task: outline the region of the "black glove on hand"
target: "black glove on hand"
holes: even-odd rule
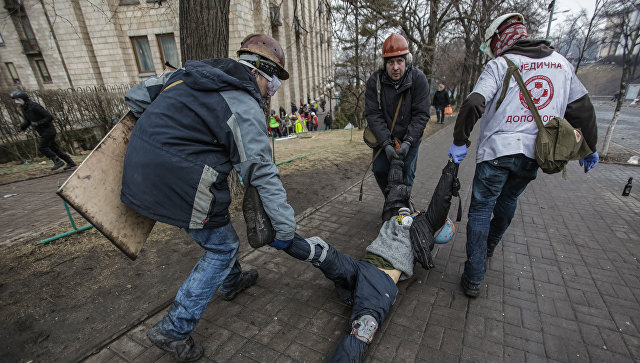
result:
[[[384,150],[388,160],[396,159],[398,158],[398,154],[396,152],[394,148],[390,143],[389,145],[385,146]]]
[[[408,141],[404,141],[401,146],[397,154],[400,159],[404,159],[406,156],[408,152],[411,145]]]

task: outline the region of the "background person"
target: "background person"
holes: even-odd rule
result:
[[[325,130],[331,130],[332,128],[332,124],[333,120],[330,112],[328,112],[325,116],[324,120]]]
[[[448,91],[446,91],[444,84],[438,84],[437,90],[434,94],[433,101],[433,105],[436,111],[437,121],[438,124],[443,124],[445,119],[444,111],[445,107],[450,106],[450,101]]]
[[[76,166],[75,162],[71,158],[68,154],[62,152],[55,140],[57,132],[53,123],[53,116],[39,104],[31,100],[25,92],[18,90],[14,90],[10,95],[16,104],[20,105],[23,114],[24,120],[19,127],[21,131],[25,131],[28,127],[32,126],[40,137],[38,148],[43,155],[52,160],[54,164],[51,170],[56,170],[66,165],[63,170],[67,170]]]
[[[372,168],[375,177],[381,191],[385,194],[390,164],[390,160],[395,158],[404,160],[404,173],[408,187],[411,188],[415,175],[419,147],[423,133],[429,118],[430,99],[428,82],[423,72],[411,65],[411,56],[406,39],[401,34],[391,34],[384,42],[382,48],[382,64],[380,69],[373,73],[367,81],[366,89],[365,116],[370,127],[384,153],[374,160]],[[396,110],[401,96],[402,101],[394,128],[390,131]],[[375,156],[377,149],[372,152]],[[396,152],[396,145],[400,146]]]

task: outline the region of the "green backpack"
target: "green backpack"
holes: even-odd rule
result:
[[[508,69],[504,81],[501,94],[496,105],[496,109],[499,108],[505,96],[512,75],[518,84],[526,102],[530,110],[538,128],[538,132],[535,144],[535,158],[539,166],[544,173],[551,174],[563,171],[563,179],[566,179],[566,166],[569,160],[578,160],[592,153],[583,136],[581,131],[572,127],[568,121],[560,117],[556,117],[548,121],[546,125],[544,125],[535,105],[525,85],[517,66],[510,60],[503,56],[508,65]]]

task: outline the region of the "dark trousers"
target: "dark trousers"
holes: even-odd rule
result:
[[[390,163],[383,150],[374,161],[372,167],[373,172],[378,185],[384,196],[388,182],[388,175],[390,167]],[[405,178],[405,183],[408,187],[412,187],[414,181],[416,168],[417,164],[419,145],[415,146],[411,146],[407,154],[404,159],[404,167],[403,171]],[[378,149],[373,149],[374,157]]]
[[[38,148],[40,152],[48,158],[55,161],[59,158],[63,160],[67,163],[73,163],[72,159],[66,154],[61,151],[58,145],[55,140],[56,134],[54,133],[43,133],[40,138]]]
[[[390,276],[368,262],[355,260],[345,255],[329,244],[326,250],[326,255],[323,261],[319,263],[323,250],[315,245],[314,256],[309,258],[311,251],[310,244],[303,238],[296,234],[291,245],[283,250],[289,255],[300,260],[308,261],[320,269],[327,278],[334,282],[341,298],[352,304],[352,311],[349,321],[350,328],[354,321],[365,315],[369,315],[375,318],[379,327],[383,322],[395,301],[398,290]],[[364,360],[367,344],[350,334],[344,337],[331,358],[330,362],[360,362]]]
[[[444,110],[446,106],[434,106],[436,111],[437,121],[437,123],[444,123],[444,119],[445,115],[444,114]]]

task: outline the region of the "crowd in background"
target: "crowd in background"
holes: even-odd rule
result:
[[[293,134],[307,132],[318,131],[319,124],[318,111],[321,106],[323,113],[325,105],[323,101],[320,105],[316,99],[312,102],[311,98],[307,96],[307,103],[303,103],[301,98],[299,108],[293,100],[291,103],[291,113],[287,114],[285,108],[281,106],[277,115],[272,108],[267,124],[267,128],[271,137],[287,137]],[[324,118],[324,130],[330,130],[332,127],[332,116],[329,111]]]

